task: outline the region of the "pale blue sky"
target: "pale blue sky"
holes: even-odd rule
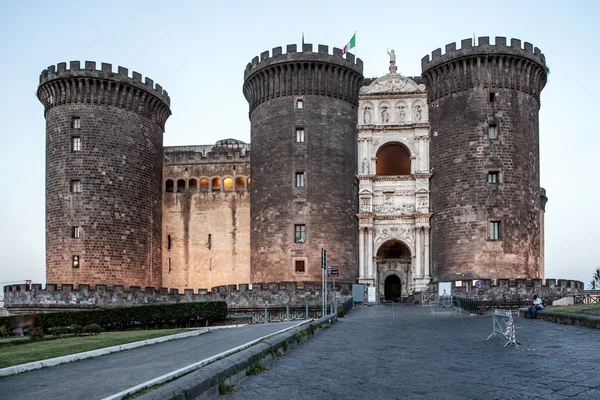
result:
[[[44,160],[45,120],[36,92],[40,72],[49,65],[72,60],[106,62],[127,67],[153,79],[170,93],[173,113],[166,126],[164,145],[210,144],[227,137],[249,141],[248,106],[242,94],[243,72],[248,61],[265,50],[301,41],[302,30],[308,43],[342,47],[357,31],[357,56],[363,59],[366,77],[385,75],[388,64],[387,47],[396,49],[399,72],[411,76],[420,74],[420,58],[437,48],[473,36],[507,36],[529,41],[544,51],[551,73],[543,94],[540,115],[541,183],[548,191],[549,200],[546,217],[546,277],[584,280],[586,287],[595,268],[599,266],[600,220],[596,208],[600,192],[596,181],[600,141],[596,116],[600,86],[598,82],[600,1],[370,1],[172,1],[104,1],[98,2],[34,1],[20,2],[0,0],[0,64],[5,75],[0,102],[0,178],[6,190],[0,198],[0,282],[23,281],[45,282],[44,257]]]

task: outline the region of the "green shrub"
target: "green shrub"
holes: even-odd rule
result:
[[[260,374],[262,372],[267,371],[267,367],[266,369],[261,363],[257,362],[253,364],[246,370],[246,375],[251,376]]]
[[[83,328],[81,325],[77,324],[73,324],[70,326],[70,330],[73,335],[77,336],[81,336],[83,332]]]
[[[237,393],[237,391],[234,386],[235,385],[229,385],[225,382],[225,378],[221,378],[220,380],[219,378],[218,384],[219,394],[222,395],[230,393]]]
[[[5,325],[1,325],[0,328],[0,337],[6,338],[12,336],[12,330],[9,326]]]
[[[53,337],[58,338],[62,335],[66,333],[67,333],[65,328],[63,327],[52,327],[51,329],[52,335]]]
[[[75,324],[82,326],[96,324],[107,330],[121,330],[125,328],[146,327],[186,327],[192,324],[199,324],[203,321],[224,318],[227,314],[227,306],[225,302],[220,301],[216,302],[205,302],[162,304],[112,308],[85,311],[63,312],[38,314],[35,324],[46,329],[55,326],[69,326]]]
[[[93,324],[88,325],[85,327],[84,328],[84,332],[89,334],[92,335],[96,335],[101,333],[102,331],[102,329],[100,325],[95,323],[91,323]]]
[[[28,335],[32,341],[38,341],[43,340],[45,336],[43,328],[39,327],[30,327],[29,330]]]

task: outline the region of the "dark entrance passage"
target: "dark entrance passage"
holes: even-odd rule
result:
[[[385,300],[400,301],[401,293],[401,282],[399,277],[395,275],[390,275],[385,279],[384,286],[384,296]]]

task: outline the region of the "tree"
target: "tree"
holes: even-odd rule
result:
[[[598,269],[597,267],[593,275],[593,279],[590,283],[590,288],[593,290],[600,290],[600,266]]]

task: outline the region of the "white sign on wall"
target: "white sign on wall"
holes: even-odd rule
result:
[[[376,288],[374,287],[368,287],[368,302],[372,303],[376,302]]]

